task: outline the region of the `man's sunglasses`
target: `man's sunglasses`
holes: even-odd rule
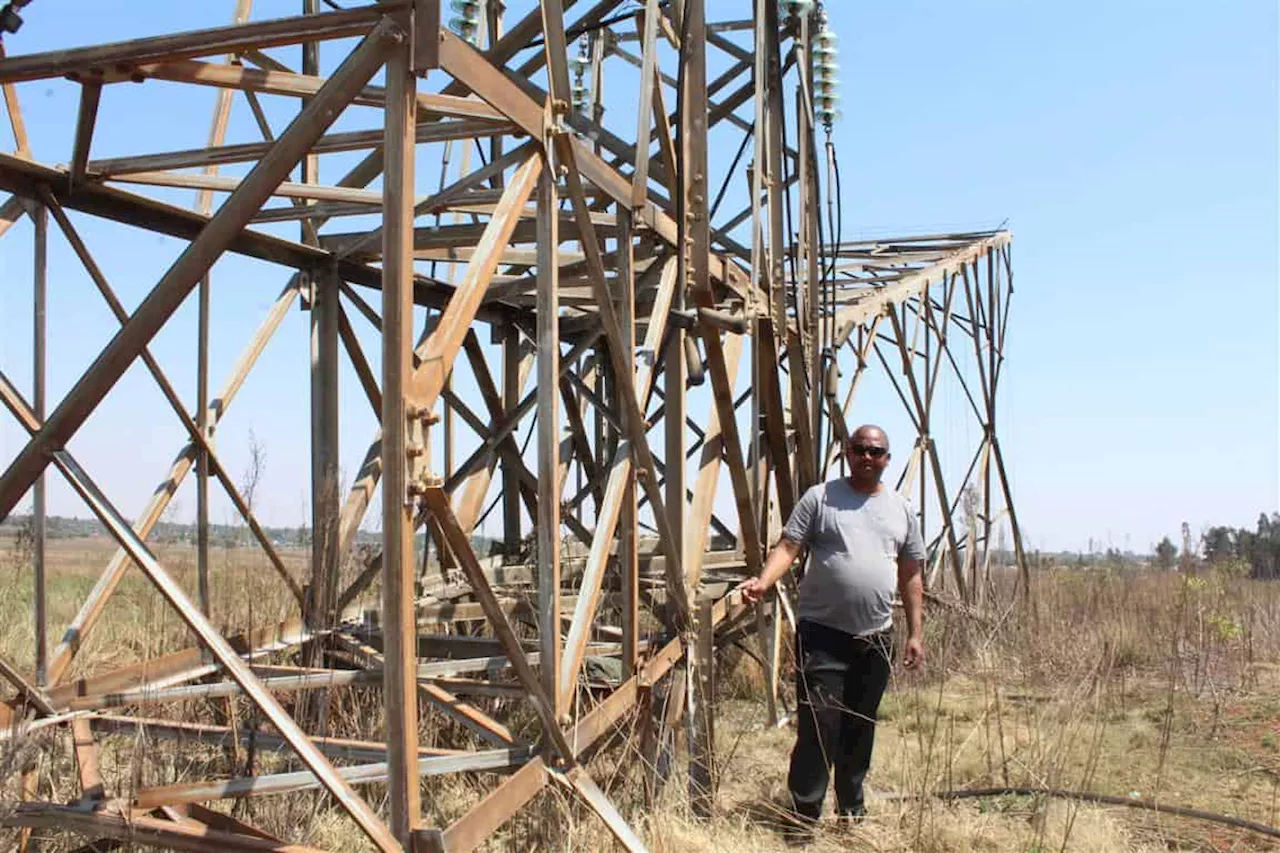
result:
[[[873,458],[879,458],[887,454],[888,450],[883,447],[873,446],[869,446],[858,444],[852,444],[849,447],[851,453],[855,456],[869,455]]]

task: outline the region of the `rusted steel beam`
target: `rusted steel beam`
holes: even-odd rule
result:
[[[673,136],[659,86],[656,100],[660,147],[675,142],[668,173],[673,179],[668,184],[674,206],[677,231],[677,282],[671,311],[683,314],[696,282],[707,278],[707,222],[698,222],[698,207],[705,211],[706,164],[705,40],[701,24],[704,7],[696,0],[688,0],[674,8],[672,26],[677,30],[681,86],[677,90],[679,107],[673,124],[677,134]],[[668,332],[663,371],[664,482],[670,533],[661,533],[665,552],[678,554],[680,561],[679,574],[667,573],[668,588],[678,585],[687,603],[676,627],[687,631],[693,614],[688,605],[694,598],[689,565],[685,561],[689,544],[687,539],[688,415],[687,388],[702,367],[695,339],[684,324],[673,324]]]
[[[209,363],[212,289],[209,272],[200,278],[197,293],[197,369],[196,431],[191,435],[196,448],[196,554],[198,595],[201,609],[207,616],[211,611],[209,532],[209,499],[210,439],[208,406],[209,400]],[[224,143],[231,107],[231,91],[218,92],[207,143],[210,147]],[[195,207],[203,215],[211,215],[214,195],[206,189],[197,193]],[[244,23],[249,17],[252,0],[237,0],[233,20],[235,24]],[[216,175],[217,166],[210,165],[203,168],[205,175]],[[186,418],[185,408],[175,406],[181,418]],[[271,552],[267,538],[263,536],[261,540]]]
[[[197,822],[178,822],[147,816],[114,814],[104,811],[85,811],[78,807],[43,803],[22,803],[4,821],[4,825],[74,831],[92,837],[103,837],[190,853],[315,853],[327,853],[316,848],[284,843],[269,839],[216,830]]]
[[[241,179],[235,177],[165,172],[132,172],[111,178],[112,183],[199,189],[203,192],[233,192],[242,183]],[[374,205],[381,200],[381,192],[292,182],[281,182],[272,191],[270,196],[306,200],[321,200]]]
[[[235,743],[246,743],[252,738],[255,748],[261,751],[287,751],[291,749],[286,740],[278,734],[241,727],[236,729],[226,726],[181,722],[163,719],[97,714],[91,718],[94,728],[108,732],[140,732],[150,739],[167,739],[185,742],[197,742],[220,747]],[[320,751],[331,758],[347,761],[370,762],[386,760],[386,744],[376,742],[314,735],[309,737]],[[464,754],[466,750],[419,747],[419,756],[431,756]]]
[[[430,405],[419,411],[408,396],[413,371],[412,208],[416,158],[413,137],[413,99],[416,85],[412,70],[411,44],[407,39],[396,46],[386,63],[385,154],[386,173],[383,188],[382,390],[380,449],[384,472],[382,483],[382,616],[384,623],[383,701],[386,709],[387,773],[389,829],[407,850],[421,814],[419,784],[413,765],[418,745],[418,695],[414,670],[416,663],[416,627],[413,610],[415,572],[414,509],[410,485],[416,465],[414,458],[428,452],[418,436],[425,433]],[[344,553],[340,518],[335,553],[339,560]]]
[[[29,142],[23,117],[15,86],[11,83],[4,83],[0,88],[4,99],[9,120],[16,146],[16,155],[23,158],[30,157]],[[0,60],[4,60],[6,54],[3,42],[0,40]]]
[[[201,166],[224,165],[259,160],[271,150],[272,142],[260,142],[213,146],[161,153],[94,160],[89,161],[85,167],[88,173],[105,178],[139,172],[160,172]],[[510,131],[515,125],[466,119],[418,123],[415,133],[415,142],[426,143],[469,138]],[[377,147],[382,144],[383,132],[379,130],[327,134],[318,139],[311,149],[313,155],[336,153]]]
[[[97,747],[93,737],[92,724],[87,718],[79,717],[70,721],[73,740],[73,747],[81,783],[82,801],[102,800],[105,796],[105,789],[99,763]]]
[[[640,625],[640,611],[637,489],[633,470],[624,483],[618,522],[618,561],[622,591],[622,671],[625,677],[633,674],[638,663],[638,648]],[[627,372],[633,375],[636,365],[636,274],[634,238],[631,212],[620,207],[618,213],[618,306]],[[618,382],[612,384],[612,401],[617,407],[619,393]],[[602,501],[602,497],[597,500],[597,509]]]
[[[41,420],[45,419],[47,378],[48,234],[48,209],[43,205],[35,205],[30,213],[33,225],[32,290],[32,417]],[[32,608],[34,634],[36,683],[47,684],[48,648],[47,643],[47,614],[48,610],[46,572],[47,516],[47,477],[42,473],[35,481],[32,490],[31,556],[33,573]]]
[[[133,808],[143,809],[220,800],[282,795],[320,788],[321,782],[308,770],[139,789],[134,795],[130,804]],[[533,756],[530,747],[505,748],[445,755],[421,756],[416,759],[415,778],[467,772],[500,771],[522,766]],[[385,783],[390,773],[388,761],[368,764],[340,767],[336,772],[351,785]]]
[[[547,150],[548,161],[539,182],[537,201],[538,210],[537,321],[537,370],[538,452],[537,571],[539,646],[543,662],[541,675],[544,692],[551,698],[556,719],[568,710],[558,689],[561,647],[561,541],[560,436],[561,422],[557,396],[560,389],[559,293],[558,266],[559,220],[555,164]]]
[[[441,0],[412,0],[413,18],[412,51],[411,70],[416,74],[424,74],[430,70],[438,67],[438,33],[441,21]]]
[[[136,66],[147,63],[218,54],[234,53],[247,48],[263,49],[274,46],[368,35],[389,11],[404,4],[404,0],[387,0],[378,4],[345,11],[299,16],[142,38],[81,48],[57,50],[0,59],[0,83],[11,83],[84,73],[93,70],[129,73]]]
[[[506,415],[507,407],[516,405],[531,372],[533,357],[532,346],[509,337],[503,340],[503,369],[504,393],[499,391],[484,355],[477,335],[470,329],[463,341],[464,351],[476,382],[476,386],[493,422],[498,422]],[[497,449],[503,465],[503,500],[510,503],[510,512],[503,515],[518,516],[520,498],[532,519],[537,517],[538,495],[538,480],[527,468],[523,460],[520,447],[513,436],[508,435],[497,442]],[[483,440],[491,437],[488,428],[475,423],[477,435]],[[504,545],[518,535],[511,531],[505,531]],[[459,414],[465,410],[461,407],[455,407]],[[514,337],[514,329],[508,333]]]
[[[741,344],[740,336],[733,336],[731,344],[723,344],[719,330],[705,324],[702,338],[706,351],[707,370],[711,378],[713,401],[717,415],[717,424],[722,434],[720,444],[729,472],[739,521],[740,543],[744,551],[748,572],[757,573],[763,568],[762,542],[753,507],[752,497],[733,397],[737,369],[730,366],[731,360],[736,362],[736,355],[730,356],[726,351]],[[705,308],[711,303],[709,291],[704,289],[694,291],[695,300]],[[698,577],[696,572],[690,572],[690,584],[695,586]],[[698,544],[692,552],[702,554],[703,546]],[[705,528],[700,535],[705,536]]]
[[[4,678],[39,712],[44,715],[52,715],[56,713],[54,706],[43,690],[33,683],[13,664],[6,657],[0,656],[0,675]],[[0,375],[0,398],[7,402],[9,398],[5,392],[11,387]]]
[[[12,195],[0,208],[0,236],[4,235],[18,220],[25,212],[25,199],[18,195]]]
[[[375,415],[380,413],[382,404],[380,387],[344,309],[339,304],[338,311],[338,327],[339,337],[347,354],[348,358]]]
[[[342,337],[340,328],[345,319],[341,312],[339,279],[331,274],[312,278],[312,293],[310,343],[311,524],[312,537],[311,585],[307,592],[305,610],[310,624],[316,627],[332,624],[336,616],[335,607],[340,579],[341,561],[337,550],[338,514],[341,507],[341,489],[339,465],[340,432],[339,341]],[[357,341],[348,344],[348,353],[354,363],[364,360]],[[356,373],[364,379],[359,367],[369,370],[367,364],[359,364]]]
[[[423,227],[414,230],[413,243],[415,250],[475,247],[483,235],[487,223],[470,223]],[[376,247],[367,244],[367,235],[360,233],[347,234],[325,234],[321,241],[322,247],[331,249],[343,256],[364,260],[378,255]],[[534,210],[528,206],[514,211],[518,220],[509,240],[514,244],[527,244],[537,241],[537,224]],[[579,231],[577,217],[562,212],[558,218],[561,231],[560,241],[575,240]],[[615,219],[606,214],[593,214],[592,222],[603,236],[612,236],[615,232]],[[424,211],[435,206],[425,202],[420,206]],[[317,187],[311,192],[324,192],[326,188]],[[355,245],[365,244],[363,250],[355,250]],[[177,176],[177,180],[185,183],[185,176]],[[348,193],[369,192],[344,190]],[[167,175],[164,180],[171,180]]]
[[[522,767],[444,831],[433,833],[430,841],[426,841],[426,850],[438,850],[444,853],[466,853],[482,845],[495,830],[503,824],[545,787],[548,781],[546,765],[541,757],[536,757]]]
[[[89,79],[82,81],[81,94],[69,173],[72,184],[78,183],[84,179],[102,91],[101,80]]]
[[[207,825],[210,829],[235,834],[246,835],[272,841],[281,842],[278,838],[258,828],[223,813],[212,810],[198,804],[189,804],[173,810],[185,813],[188,819]]]
[[[657,0],[647,0],[643,14],[637,18],[637,31],[641,38],[642,50],[642,62],[638,111],[635,167],[632,176],[632,187],[630,205],[632,209],[641,207],[648,198],[648,182],[650,151],[650,117],[655,92],[657,64],[656,37],[660,13]]]
[[[273,71],[260,71],[237,65],[227,65],[189,60],[142,66],[135,69],[136,74],[169,81],[228,88],[257,93],[304,97],[316,94],[324,84],[325,79],[312,75]],[[442,118],[479,119],[502,125],[506,123],[502,116],[481,101],[449,95],[422,92],[415,94],[414,108],[417,121],[437,120]],[[374,86],[366,86],[351,99],[354,105],[382,107],[386,104],[387,90]]]

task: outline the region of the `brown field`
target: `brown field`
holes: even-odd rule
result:
[[[1256,832],[1146,810],[1035,796],[1001,796],[945,801],[920,795],[955,788],[1033,787],[1105,794],[1209,811],[1274,826],[1280,823],[1280,587],[1213,570],[1194,576],[1049,570],[1034,575],[1035,613],[985,621],[934,606],[927,611],[928,667],[918,676],[897,672],[884,704],[869,783],[872,793],[868,822],[852,830],[825,824],[811,848],[816,851],[1251,851],[1280,849],[1277,840]],[[652,809],[643,803],[640,751],[627,737],[592,759],[590,770],[655,852],[787,850],[776,825],[794,727],[767,727],[758,665],[747,655],[730,649],[718,677],[716,815],[707,821],[690,815],[681,761]],[[283,757],[115,734],[98,739],[107,796],[127,797],[139,787],[238,775],[249,759],[256,772],[277,772],[298,766]],[[193,644],[183,624],[134,569],[79,655],[73,675],[133,663]],[[264,561],[248,548],[213,548],[214,623],[230,633],[290,616],[288,594]],[[297,843],[343,851],[364,849],[358,830],[318,792],[208,803]],[[613,849],[598,818],[552,787],[490,841],[487,851]],[[64,726],[0,743],[0,816],[20,798],[21,770],[32,770],[40,799],[67,803],[80,795],[75,763]],[[48,575],[51,649],[111,555],[110,544],[96,539],[51,542]],[[0,652],[29,673],[33,665],[30,559],[0,538]],[[425,779],[424,818],[437,826],[459,815],[499,780],[493,773]],[[348,688],[331,692],[330,734],[379,740],[382,716],[374,689]],[[136,709],[139,715],[253,725],[251,707],[242,700],[199,700]],[[464,746],[475,739],[424,705],[422,744]],[[158,546],[158,554],[188,590],[195,590],[195,554],[186,546]],[[71,851],[88,839],[41,830],[32,835],[40,851]],[[517,727],[537,728],[526,708],[498,712]],[[17,830],[0,829],[0,850],[17,849]],[[386,792],[378,784],[361,788],[376,808]],[[306,555],[284,551],[298,573]]]

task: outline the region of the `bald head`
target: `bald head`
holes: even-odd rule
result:
[[[879,489],[880,480],[889,463],[890,458],[888,437],[884,430],[873,424],[864,424],[854,430],[845,446],[846,457],[849,467],[849,478],[854,488],[860,491],[872,493]]]
[[[886,432],[878,426],[873,424],[863,424],[853,431],[850,436],[849,441],[850,444],[858,442],[862,440],[875,440],[885,448],[889,449],[889,440]]]

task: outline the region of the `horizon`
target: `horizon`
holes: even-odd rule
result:
[[[50,526],[48,537],[50,541],[77,538],[99,538],[114,541],[108,529],[94,516],[66,516],[49,514],[45,517]],[[1079,550],[1070,549],[1047,551],[1028,550],[1028,554],[1104,556],[1114,551],[1122,556],[1140,558],[1154,555],[1156,543],[1152,543],[1148,549],[1119,549],[1098,539],[1090,539],[1087,548]],[[308,534],[302,541],[309,549],[311,540],[309,523],[294,525],[263,525],[263,531],[269,534]],[[9,531],[17,530],[34,518],[31,513],[13,513],[0,522],[0,534],[9,535]],[[154,527],[151,536],[155,537],[163,528],[194,532],[197,528],[196,520],[180,521],[161,519]],[[244,522],[222,522],[210,520],[210,531],[218,531],[249,534],[250,528]],[[51,528],[64,523],[73,523],[82,530],[92,525],[94,534],[80,532],[64,535]],[[1013,556],[1014,551],[1010,543],[997,542],[990,550],[993,555]],[[501,536],[487,536],[477,531],[472,536],[473,540],[501,543]],[[230,544],[253,549],[260,548],[259,544],[246,538],[244,542],[234,542]],[[377,532],[363,529],[358,531],[358,538],[376,539]],[[275,543],[279,547],[303,547],[297,543],[278,538]],[[1193,553],[1200,557],[1203,542],[1196,536],[1193,540]],[[428,535],[421,527],[415,534],[415,541],[425,540]],[[640,536],[641,541],[656,540],[656,536],[651,533]],[[1181,543],[1169,538],[1181,554]],[[135,519],[126,516],[125,521],[132,523]],[[1241,525],[1224,525],[1238,529]],[[224,547],[226,543],[218,541],[219,547]]]

